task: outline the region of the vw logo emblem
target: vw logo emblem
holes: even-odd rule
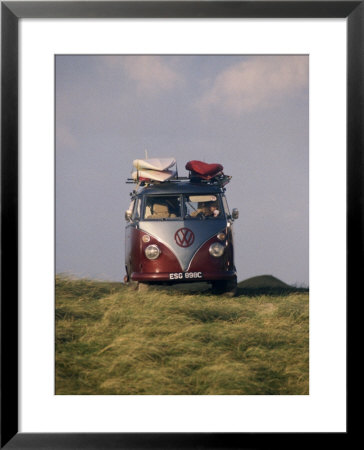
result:
[[[174,238],[175,237],[176,244],[182,247],[188,247],[192,245],[195,237],[193,231],[187,228],[181,228],[176,231]]]

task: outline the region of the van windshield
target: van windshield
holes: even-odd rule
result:
[[[151,195],[145,197],[144,212],[144,220],[180,220],[184,219],[199,220],[207,219],[211,220],[216,219],[220,219],[224,217],[223,210],[220,199],[220,196],[216,194],[205,194],[199,195],[191,194],[186,194],[182,195],[175,195],[157,196]]]
[[[146,199],[144,211],[144,219],[151,220],[171,220],[182,219],[181,212],[181,195],[176,195],[174,196],[147,196]]]
[[[219,199],[217,195],[184,195],[185,205],[185,219],[215,219],[222,218],[223,214],[220,205]]]

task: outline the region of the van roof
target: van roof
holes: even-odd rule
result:
[[[141,190],[137,192],[137,195],[162,194],[179,194],[183,193],[194,194],[207,193],[220,193],[224,191],[220,186],[216,185],[205,184],[199,183],[192,183],[189,181],[187,182],[168,182],[157,184],[150,185],[145,187]]]

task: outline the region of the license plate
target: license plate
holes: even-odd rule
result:
[[[183,273],[170,273],[169,275],[169,279],[171,280],[175,280],[190,279],[188,280],[195,279],[202,279],[203,277],[202,272],[187,272]]]

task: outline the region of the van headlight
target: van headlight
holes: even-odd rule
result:
[[[161,252],[157,245],[155,245],[153,244],[146,247],[145,252],[146,257],[151,260],[154,260],[158,258]]]
[[[222,256],[224,252],[224,246],[221,244],[217,242],[214,243],[209,246],[209,252],[212,256],[217,258]]]

